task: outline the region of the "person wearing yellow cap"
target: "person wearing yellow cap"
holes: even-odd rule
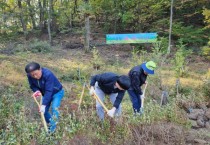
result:
[[[142,90],[141,91],[141,86],[146,83],[147,76],[151,74],[152,75],[154,74],[154,70],[156,67],[156,66],[155,62],[151,61],[149,61],[144,63],[143,63],[140,65],[134,67],[129,71],[129,75],[131,82],[131,86],[128,90],[128,92],[130,99],[132,103],[133,109],[135,114],[138,113],[142,113],[141,110],[141,102],[143,95],[144,97]]]

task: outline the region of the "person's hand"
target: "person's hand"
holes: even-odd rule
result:
[[[91,86],[89,93],[92,97],[93,96],[95,92],[94,88],[95,87]]]
[[[110,111],[109,109],[107,113],[108,115],[109,116],[113,118],[116,110],[116,109],[114,106]]]
[[[37,92],[34,92],[32,96],[36,98],[42,96],[41,92],[39,91],[35,91]]]
[[[40,109],[39,107],[39,112],[41,112],[45,113],[45,111],[46,105],[41,105]]]

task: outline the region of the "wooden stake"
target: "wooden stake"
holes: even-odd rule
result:
[[[80,97],[78,109],[79,110],[81,105],[84,94],[86,83],[83,84],[83,89]]]

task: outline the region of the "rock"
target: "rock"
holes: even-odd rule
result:
[[[197,121],[197,125],[201,127],[204,127],[205,126],[205,122],[203,116],[204,115],[198,115]]]
[[[190,111],[191,109],[196,107],[195,103],[185,102],[187,101],[182,100],[179,102],[179,106],[184,109],[187,113],[188,113],[192,112]],[[189,111],[189,109],[190,109],[190,110]]]
[[[210,119],[210,108],[208,108],[205,112],[205,116],[209,119]]]
[[[208,143],[204,140],[200,139],[194,139],[194,142],[200,144],[198,145],[203,145]]]
[[[190,120],[192,127],[192,128],[196,129],[200,127],[198,126],[196,121],[192,120]]]
[[[205,127],[208,129],[210,129],[210,121],[208,121],[207,123],[206,121]]]
[[[192,114],[189,114],[187,115],[189,119],[193,120],[197,120],[198,114],[194,114],[196,113]]]
[[[205,103],[202,103],[195,105],[199,108],[205,110],[203,111],[207,110],[206,104]]]
[[[189,115],[188,113],[188,118],[193,120],[197,120],[199,114],[200,115],[204,114],[204,111],[201,109],[192,109],[191,113]]]

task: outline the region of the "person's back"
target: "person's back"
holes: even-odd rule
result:
[[[96,75],[91,78],[90,87],[91,85],[90,94],[91,95],[95,94],[94,93],[99,97],[101,101],[105,101],[104,100],[106,94],[110,96],[110,101],[112,102],[113,106],[113,108],[107,112],[109,116],[113,117],[115,115],[120,115],[121,113],[121,102],[124,96],[125,90],[127,90],[130,86],[130,81],[129,77],[124,75],[120,76],[119,76],[116,74],[109,72],[105,73],[104,73]],[[97,115],[99,116],[100,120],[104,120],[104,113],[103,106],[97,101],[96,100],[96,105]]]

